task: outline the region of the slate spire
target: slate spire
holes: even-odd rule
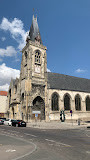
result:
[[[30,29],[29,34],[26,40],[28,43],[28,40],[35,41],[33,42],[38,41],[41,45],[42,43],[41,36],[39,30],[39,29],[37,21],[37,15],[35,19],[34,15],[33,14],[32,23]]]

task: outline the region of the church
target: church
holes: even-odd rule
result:
[[[20,78],[12,79],[11,80],[8,92],[7,99],[7,114],[8,118],[17,119],[21,119],[29,122],[37,120],[37,121],[41,121],[43,120],[47,122],[52,121],[60,121],[60,112],[64,110],[66,122],[71,120],[71,117],[75,122],[79,119],[84,120],[90,120],[90,79],[80,78],[72,76],[61,74],[49,72],[47,72],[47,53],[46,55],[47,48],[43,45],[40,34],[37,19],[38,18],[33,15],[32,22],[29,33],[26,39],[26,44],[24,48],[22,50],[22,58],[21,65]]]

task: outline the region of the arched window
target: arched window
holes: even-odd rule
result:
[[[77,110],[81,110],[81,100],[79,95],[76,95],[75,98],[75,109]]]
[[[24,101],[24,93],[22,93],[22,101]]]
[[[41,56],[40,52],[37,50],[35,53],[35,64],[40,64],[41,62],[40,58]]]
[[[27,62],[27,53],[26,50],[24,54],[25,56],[25,66]]]
[[[15,85],[14,92],[16,95],[17,91],[17,85]]]
[[[64,109],[66,110],[70,110],[70,97],[67,93],[64,98]]]
[[[86,99],[86,111],[90,111],[90,100],[89,95]]]
[[[25,50],[25,57],[27,60],[27,52]]]
[[[57,93],[53,93],[52,98],[52,110],[54,111],[58,111],[59,109],[59,98]]]

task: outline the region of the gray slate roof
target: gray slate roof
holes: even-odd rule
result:
[[[67,90],[75,91],[86,92],[90,92],[90,79],[80,78],[72,76],[61,74],[49,72],[47,72],[48,80],[48,88],[54,89]]]
[[[30,28],[29,35],[31,41],[35,41],[35,39],[38,35],[40,38],[40,44],[42,44],[41,36],[39,30],[38,24],[37,21],[37,17],[35,18],[33,14],[33,16],[32,23]]]

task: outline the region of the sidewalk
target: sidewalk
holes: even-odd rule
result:
[[[27,127],[37,128],[44,129],[76,129],[83,128],[87,128],[87,126],[90,126],[90,123],[86,123],[82,122],[79,126],[78,123],[74,123],[62,122],[52,121],[54,122],[33,122],[27,123]]]

